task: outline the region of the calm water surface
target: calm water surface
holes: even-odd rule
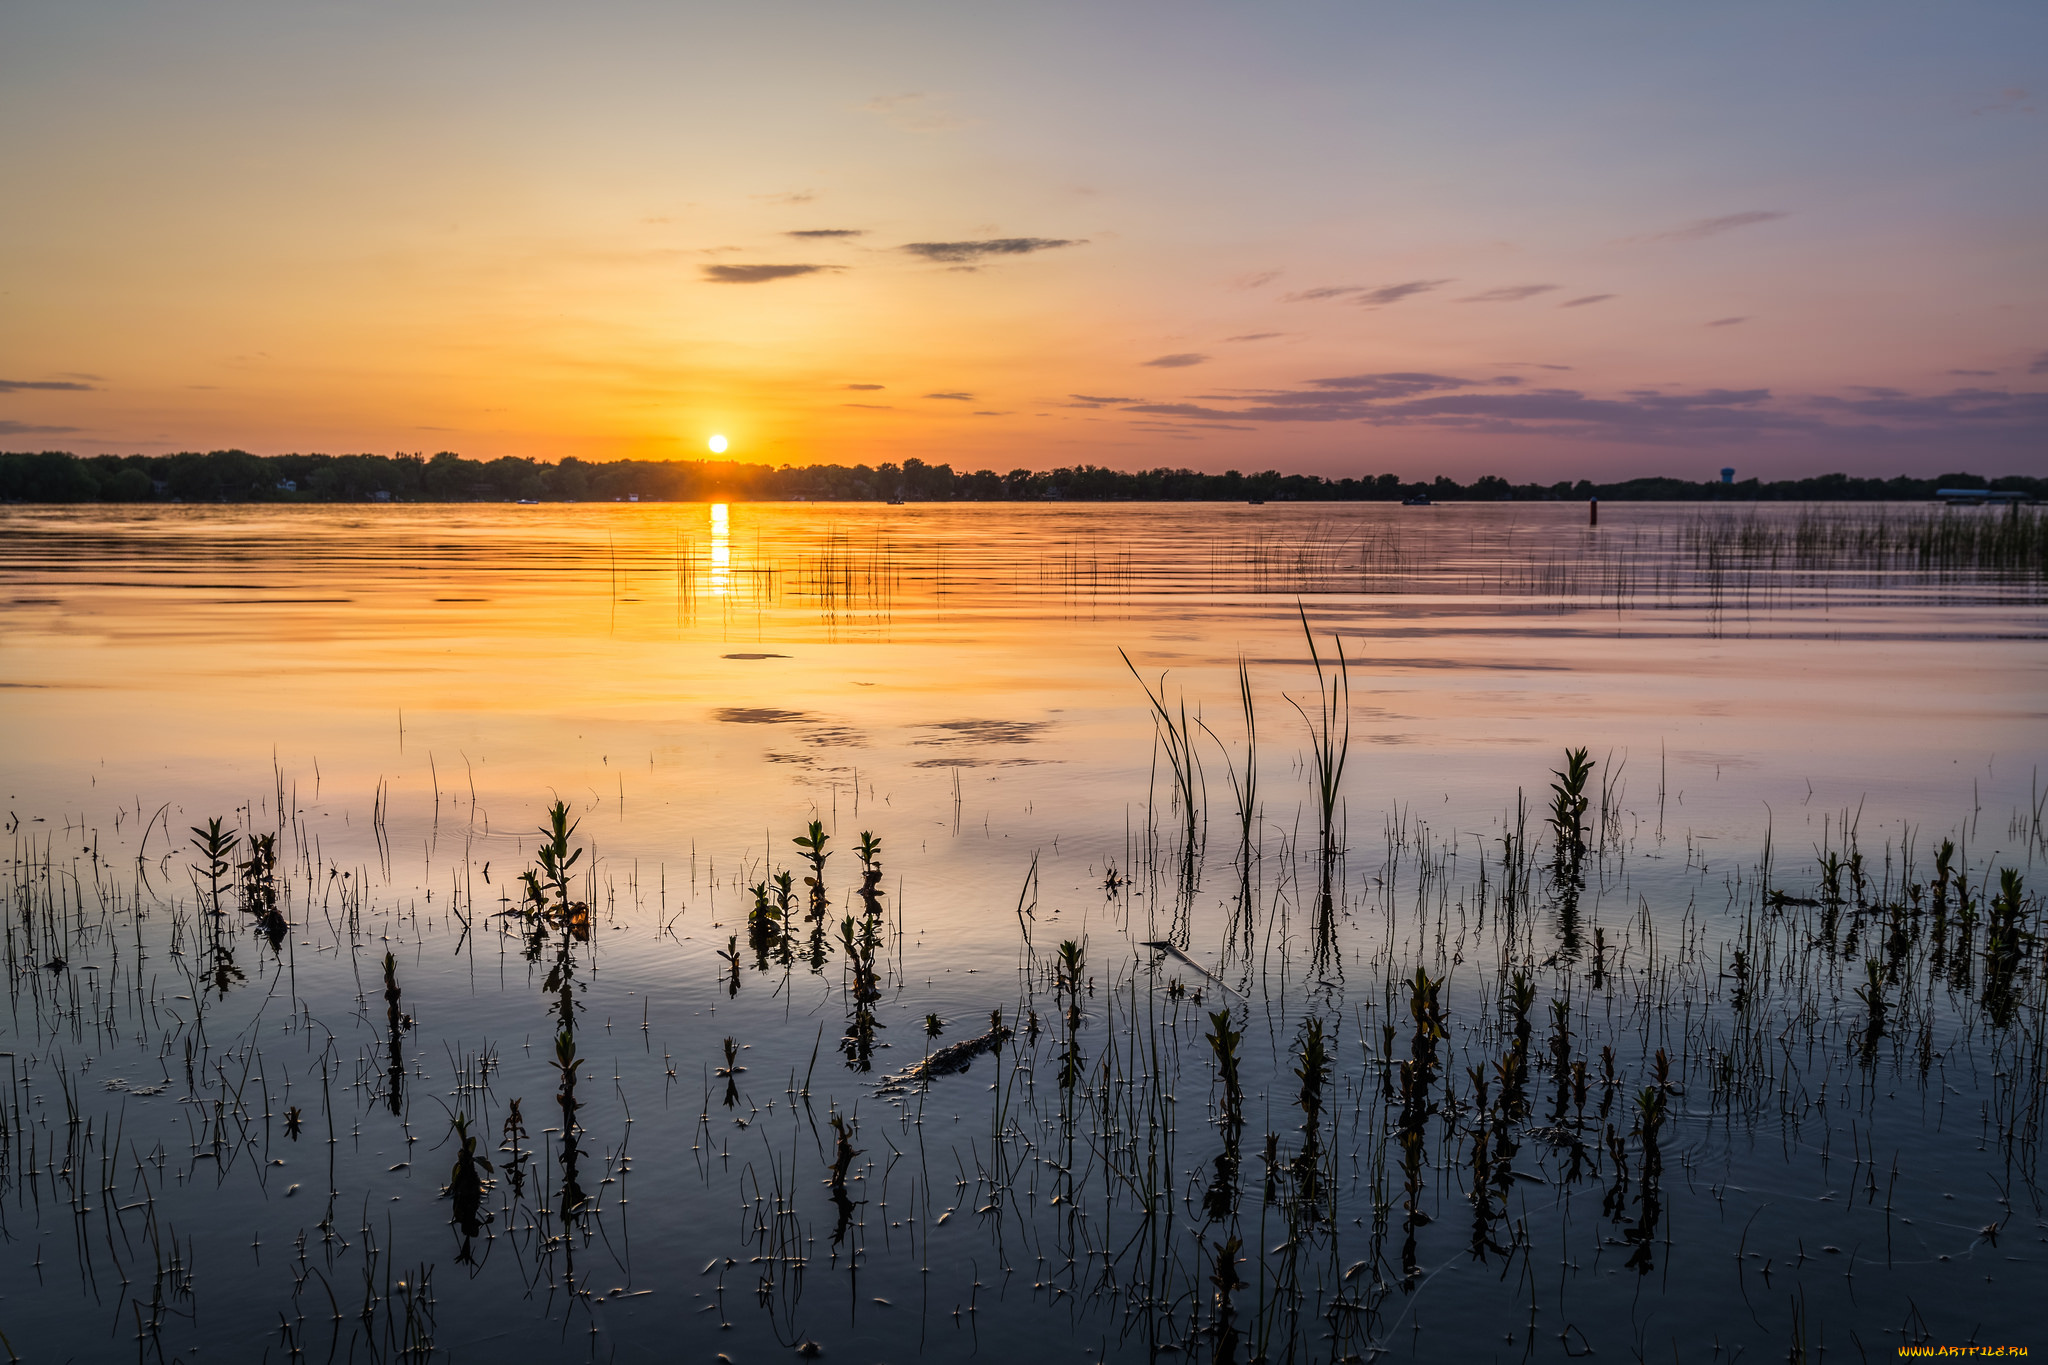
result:
[[[814,1341],[832,1358],[1495,1358],[1894,1353],[1901,1342],[2029,1344],[2045,1239],[2037,1160],[2045,1044],[2039,910],[2048,586],[2036,578],[1875,557],[1798,510],[1609,505],[1593,531],[1581,506],[735,506],[0,509],[0,768],[11,828],[9,1090],[0,1145],[0,1330],[23,1359],[772,1358]],[[238,838],[273,837],[281,928],[232,865],[217,903],[190,830],[216,817]],[[577,821],[569,914],[519,914],[548,806]],[[1304,616],[1350,732],[1326,842],[1312,754],[1321,698]],[[1545,825],[1555,770],[1582,745],[1594,764],[1576,872]],[[1242,1132],[1232,1173],[1210,1013],[1241,1034]],[[457,1114],[492,1163],[469,1236],[456,1213]],[[1190,738],[1195,837],[1148,687]],[[828,837],[823,913],[811,919],[799,836],[816,819]],[[748,914],[780,870],[793,873],[788,943]],[[967,1069],[888,1084],[929,1052],[979,1039]],[[874,901],[861,898],[860,833],[880,838]],[[1820,513],[1840,528],[1921,509]],[[2003,931],[1999,871],[2023,878]],[[840,935],[876,944],[864,978]],[[836,1188],[837,1115],[854,1151]]]

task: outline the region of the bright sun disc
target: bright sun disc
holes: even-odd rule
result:
[[[715,434],[710,437],[708,445],[711,452],[721,454],[725,452],[728,445],[727,438],[721,434]]]

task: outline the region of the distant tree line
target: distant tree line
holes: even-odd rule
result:
[[[795,500],[866,501],[1119,501],[1390,501],[1420,495],[1443,501],[1547,500],[1770,501],[1917,500],[1931,498],[1937,488],[1985,488],[2048,496],[2048,479],[1951,473],[1934,478],[1858,478],[1839,473],[1766,483],[1753,478],[1728,484],[1653,477],[1604,484],[1586,480],[1517,484],[1489,474],[1465,485],[1443,476],[1422,483],[1387,474],[1332,479],[1273,471],[1211,473],[1165,468],[1128,472],[1087,465],[1059,469],[961,472],[913,458],[898,463],[774,467],[728,461],[586,461],[572,457],[553,464],[516,456],[474,461],[454,453],[261,456],[230,450],[157,456],[76,456],[68,452],[0,453],[0,501],[50,503],[102,502],[609,501]]]

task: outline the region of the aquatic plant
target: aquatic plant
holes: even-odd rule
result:
[[[1575,871],[1584,857],[1586,828],[1584,820],[1590,800],[1585,791],[1595,764],[1589,759],[1587,748],[1566,750],[1564,767],[1552,774],[1557,780],[1550,785],[1552,795],[1549,819],[1553,841],[1554,865],[1561,870]]]
[[[812,869],[811,875],[804,879],[809,899],[807,915],[812,922],[821,922],[825,918],[829,905],[824,876],[824,865],[830,854],[825,847],[830,838],[825,832],[821,821],[815,819],[809,822],[807,833],[792,840],[803,852]]]
[[[1238,1051],[1244,1034],[1234,1027],[1229,1009],[1212,1012],[1207,1037],[1222,1088],[1218,1121],[1223,1134],[1224,1148],[1214,1159],[1212,1179],[1203,1196],[1203,1213],[1212,1221],[1225,1221],[1235,1213],[1240,1162],[1240,1145],[1244,1121],[1244,1097],[1240,1078]]]
[[[477,1136],[469,1132],[467,1116],[457,1113],[451,1119],[451,1136],[457,1144],[456,1155],[443,1196],[452,1201],[452,1221],[462,1232],[463,1244],[457,1255],[457,1263],[474,1263],[469,1240],[482,1235],[483,1225],[492,1221],[493,1215],[482,1206],[490,1184],[483,1177],[494,1173],[493,1163],[477,1151]]]
[[[1202,728],[1198,712],[1192,723],[1188,715],[1184,696],[1175,708],[1166,702],[1163,673],[1156,691],[1138,672],[1126,653],[1118,651],[1135,680],[1139,681],[1151,709],[1160,748],[1165,752],[1171,772],[1173,803],[1180,816],[1179,879],[1183,888],[1191,894],[1204,847],[1203,809],[1205,794],[1202,766],[1193,740],[1196,728]]]
[[[1065,940],[1059,945],[1055,961],[1055,997],[1064,997],[1066,1004],[1064,1019],[1065,1028],[1059,1082],[1060,1089],[1070,1094],[1081,1078],[1082,1062],[1078,1039],[1082,1016],[1078,1001],[1081,988],[1084,954],[1082,946],[1074,940]]]
[[[239,835],[223,828],[223,819],[216,817],[209,820],[205,827],[191,826],[193,848],[200,854],[201,862],[194,865],[195,873],[206,880],[210,909],[213,914],[220,915],[223,886],[230,880],[232,854],[239,841]]]
[[[1325,863],[1336,853],[1335,832],[1336,813],[1348,754],[1351,724],[1348,662],[1341,637],[1332,635],[1337,657],[1334,667],[1327,670],[1303,608],[1296,604],[1315,673],[1318,692],[1314,716],[1292,697],[1287,698],[1304,720],[1311,737],[1310,761],[1318,820],[1319,844]]]

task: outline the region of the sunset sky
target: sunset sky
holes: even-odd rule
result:
[[[2048,5],[2004,4],[1051,3],[793,4],[11,0],[0,13],[0,448],[161,453],[185,448],[696,459],[723,432],[732,457],[775,464],[923,459],[964,469],[1093,464],[1547,479],[1645,474],[2048,473]]]

